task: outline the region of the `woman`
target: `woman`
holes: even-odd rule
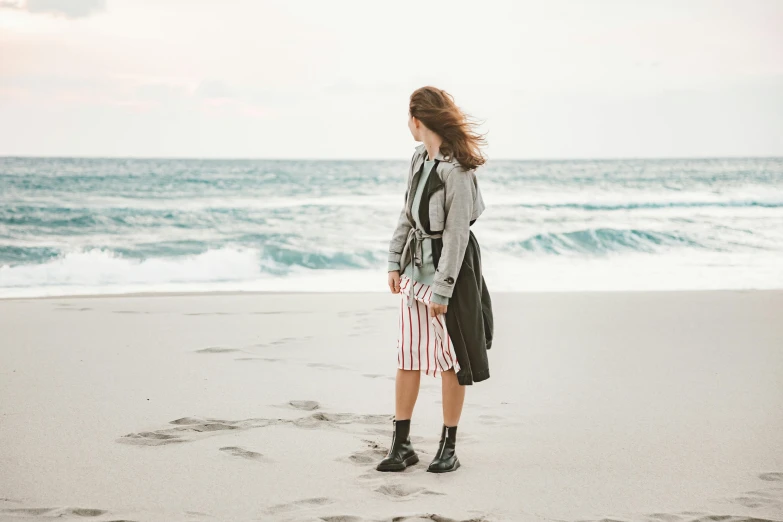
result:
[[[400,294],[397,355],[396,402],[393,437],[389,453],[377,466],[378,471],[401,471],[419,461],[410,441],[410,421],[419,390],[421,372],[442,378],[443,425],[439,448],[427,471],[439,473],[455,470],[461,465],[455,453],[456,432],[464,401],[465,386],[489,378],[486,350],[491,346],[493,323],[490,297],[482,276],[478,243],[470,227],[484,210],[484,203],[476,181],[475,169],[486,162],[479,148],[485,143],[447,92],[428,86],[416,90],[410,97],[408,126],[415,140],[422,143],[413,154],[409,170],[405,202],[390,243],[389,251],[388,282],[391,292]]]

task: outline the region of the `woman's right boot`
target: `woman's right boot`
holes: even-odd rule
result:
[[[419,459],[413,448],[409,437],[410,429],[410,419],[406,420],[393,420],[394,429],[392,442],[387,456],[375,467],[379,471],[402,471],[409,466],[417,463]]]

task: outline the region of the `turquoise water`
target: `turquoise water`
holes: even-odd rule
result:
[[[407,161],[313,161],[0,158],[0,296],[207,290],[385,290],[385,264],[388,241],[403,201]],[[493,161],[477,173],[488,210],[472,228],[481,245],[488,284],[499,290],[594,290],[708,288],[783,288],[783,159],[741,159],[576,161]]]

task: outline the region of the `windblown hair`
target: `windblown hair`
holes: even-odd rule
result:
[[[425,86],[414,91],[410,98],[409,111],[411,115],[419,120],[428,128],[440,136],[443,140],[440,149],[443,156],[455,158],[465,170],[471,170],[486,163],[480,147],[487,144],[484,135],[477,133],[474,129],[477,124],[456,105],[452,95],[443,90],[430,86]]]

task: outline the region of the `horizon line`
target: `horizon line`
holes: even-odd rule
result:
[[[240,157],[218,156],[214,157],[182,156],[108,156],[90,155],[86,156],[64,155],[10,155],[0,154],[0,159],[76,159],[99,160],[187,160],[210,161],[276,161],[283,162],[306,161],[310,162],[371,161],[408,161],[407,157],[395,158],[382,157],[352,158],[321,158],[317,157],[299,158],[273,157]],[[508,157],[488,158],[487,163],[494,161],[517,161],[521,162],[560,161],[614,161],[637,160],[676,160],[751,159],[783,159],[783,155],[732,155],[730,156],[636,156],[594,157],[565,157],[561,158],[549,157],[534,157],[520,158]]]

